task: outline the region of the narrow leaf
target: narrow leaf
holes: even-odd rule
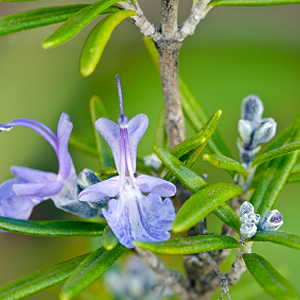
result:
[[[42,48],[47,49],[58,46],[64,43],[69,40],[73,37],[80,31],[100,14],[102,13],[111,6],[118,2],[120,0],[102,0],[94,3],[84,8],[79,11],[66,21],[49,37],[42,43]]]
[[[262,232],[258,232],[251,240],[256,241],[263,241],[275,243],[280,244],[284,246],[290,247],[295,249],[300,250],[300,237],[296,235],[280,231],[266,231]]]
[[[93,131],[96,145],[97,149],[99,165],[103,170],[103,168],[113,164],[113,162],[110,149],[108,145],[98,132],[95,127],[95,122],[100,118],[108,118],[108,114],[107,113],[104,105],[100,98],[98,96],[94,95],[95,96],[92,96],[89,102],[90,113]]]
[[[212,135],[215,131],[220,118],[223,111],[217,110],[204,125],[199,132],[198,135],[201,135],[205,137],[205,142],[201,144],[201,145],[188,153],[186,155],[182,156],[181,160],[183,161],[188,168],[191,168],[208,143]]]
[[[86,7],[88,5],[83,5],[74,5],[54,7],[44,8],[34,10],[16,14],[3,17],[0,18],[0,36],[1,36],[21,31],[40,27],[62,22],[68,19],[80,10]]]
[[[73,130],[70,137],[69,142],[70,147],[71,147],[87,155],[94,157],[98,157],[98,153],[96,144],[94,139],[91,137],[87,135],[77,132]]]
[[[103,233],[102,240],[103,247],[107,250],[111,250],[117,246],[118,242],[118,240],[109,226],[106,226]]]
[[[1,287],[0,290],[0,298],[3,300],[14,300],[23,299],[38,292],[54,285],[62,282],[66,280],[74,270],[87,255],[87,254],[82,256],[74,258],[65,262],[56,265],[47,269],[40,271],[16,281],[10,283]]]
[[[194,226],[216,208],[226,201],[234,197],[241,195],[243,192],[241,188],[235,185],[221,182],[217,182],[209,185],[202,189],[187,200],[183,205],[178,212],[173,225],[173,232],[182,232],[187,230]]]
[[[212,2],[212,6],[228,5],[231,6],[257,6],[276,5],[295,4],[299,4],[300,2],[300,0],[214,0],[216,1]]]
[[[294,166],[297,161],[299,154],[299,150],[286,154],[287,155],[280,157],[276,158],[271,161],[267,167],[264,168],[267,170],[263,173],[255,191],[251,200],[252,203],[256,210],[258,214],[264,215],[267,211],[271,210],[275,203],[277,198],[287,181]],[[300,140],[300,114],[299,114],[293,124],[286,138],[287,139],[282,143],[286,144]]]
[[[95,175],[101,177],[107,177],[115,175],[119,174],[118,173],[117,168],[116,170],[115,166],[112,166],[108,167],[95,171]]]
[[[242,255],[245,262],[247,268],[256,280],[267,293],[275,299],[280,300],[294,299],[298,299],[297,295],[295,291],[288,281],[279,273],[275,269],[267,260],[258,254],[253,254],[245,253]]]
[[[180,76],[179,75],[180,94],[183,110],[188,120],[195,132],[199,132],[209,118],[209,115],[203,108],[191,92]],[[212,152],[224,155],[228,157],[232,157],[231,153],[223,140],[217,129],[208,142],[208,146]],[[147,50],[154,63],[159,71],[159,57],[158,52],[153,41],[148,37],[144,37],[144,42]],[[228,172],[233,176],[234,176],[234,172]]]
[[[222,155],[214,154],[204,154],[203,157],[204,160],[209,162],[210,163],[214,166],[227,170],[231,170],[241,174],[245,179],[248,177],[248,172],[241,164],[234,160],[228,157]]]
[[[60,300],[68,300],[73,298],[79,295],[82,291],[93,283],[97,279],[104,274],[107,269],[128,249],[119,243],[114,249],[110,251],[100,248],[85,258],[75,270],[70,277],[66,282],[61,291],[60,296]]]
[[[215,215],[219,217],[223,222],[234,230],[238,233],[240,232],[241,223],[239,218],[232,208],[231,207],[227,202],[224,202],[213,211]]]
[[[20,233],[28,235],[45,236],[52,236],[56,237],[61,236],[97,236],[102,235],[105,225],[100,223],[81,221],[67,220],[51,221],[43,221],[21,220],[4,217],[0,217],[0,229],[12,232]]]
[[[91,32],[88,37],[83,47],[79,63],[79,67],[81,75],[85,77],[93,73],[97,66],[108,41],[113,31],[118,24],[123,20],[128,17],[136,15],[135,11],[129,10],[123,10],[112,14],[106,17],[97,24]]]
[[[197,192],[200,189],[206,186],[207,184],[204,180],[195,173],[188,168],[173,155],[167,151],[160,147],[156,146],[155,145],[154,150],[160,159],[163,163],[176,178],[187,188],[193,193]]]
[[[300,149],[300,142],[298,141],[297,141],[284,146],[283,146],[271,151],[265,153],[259,156],[254,159],[251,165],[251,167],[256,165],[264,163],[274,159],[285,155]]]
[[[186,139],[179,144],[174,147],[171,151],[171,152],[175,157],[179,158],[183,156],[185,154],[205,143],[206,139],[205,136],[199,134],[190,137]]]
[[[224,249],[235,248],[241,248],[241,244],[235,239],[231,237],[219,235],[205,235],[201,236],[196,236],[181,238],[176,238],[163,242],[135,242],[134,244],[139,247],[145,250],[160,254],[166,254],[175,255],[179,254],[184,255],[193,254],[202,252],[206,252]]]
[[[291,174],[288,179],[287,183],[299,183],[300,181],[300,173],[295,173],[297,174]]]

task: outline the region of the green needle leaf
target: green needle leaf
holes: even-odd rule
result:
[[[298,299],[297,295],[295,291],[288,281],[279,273],[275,269],[267,260],[258,254],[253,254],[245,253],[242,255],[245,262],[247,268],[256,280],[267,293],[275,299],[280,300],[287,300]]]
[[[173,225],[173,232],[182,232],[187,230],[194,226],[216,208],[226,201],[234,197],[241,195],[243,192],[241,188],[235,185],[221,182],[217,182],[209,185],[202,189],[187,200],[183,205],[178,212]]]
[[[297,174],[291,174],[289,177],[287,182],[290,183],[299,183],[300,181],[300,173],[295,173]]]
[[[113,164],[113,161],[111,156],[111,152],[109,147],[105,140],[101,137],[99,132],[96,130],[95,125],[95,121],[99,119],[100,118],[108,118],[108,114],[107,113],[104,105],[100,98],[98,96],[94,95],[95,96],[92,96],[89,102],[90,113],[93,131],[97,149],[98,157],[99,164],[101,169],[102,169]]]
[[[79,11],[66,21],[49,37],[42,43],[42,48],[47,49],[58,46],[64,43],[69,40],[73,37],[100,14],[102,13],[111,6],[118,2],[120,0],[102,0],[94,3],[84,8]]]
[[[207,184],[204,180],[195,173],[188,168],[173,155],[167,151],[160,147],[156,146],[155,145],[154,150],[160,159],[163,163],[176,178],[187,188],[193,193],[197,192],[200,189],[206,186]]]
[[[110,251],[106,250],[102,247],[97,250],[86,257],[74,271],[63,287],[60,296],[60,300],[68,300],[73,298],[79,295],[82,291],[93,283],[97,279],[104,274],[107,269],[128,249],[119,243],[114,249]]]
[[[82,9],[88,5],[83,5],[74,5],[54,7],[44,8],[34,10],[16,14],[3,17],[0,18],[0,36],[1,36],[21,31],[36,28],[53,24],[65,21],[75,14],[77,12]]]
[[[278,196],[285,185],[286,184],[294,166],[296,164],[300,151],[298,150],[277,158],[270,161],[270,162],[265,168],[264,173],[260,176],[260,180],[254,193],[251,201],[257,213],[263,215],[268,211],[272,209],[275,203]],[[299,114],[289,130],[289,134],[286,135],[286,139],[281,143],[287,144],[291,142],[295,142],[300,140],[300,114]]]
[[[240,173],[245,179],[248,177],[248,172],[241,164],[234,160],[230,158],[223,155],[213,154],[204,154],[203,157],[204,160],[209,162],[210,163],[214,166],[221,168],[221,169],[230,170]]]
[[[266,231],[262,232],[258,232],[255,236],[251,238],[251,240],[256,241],[263,241],[275,243],[285,246],[300,250],[300,237],[296,235],[288,233],[281,231]]]
[[[265,153],[259,156],[254,159],[251,165],[251,167],[256,165],[264,163],[274,159],[285,155],[298,150],[300,149],[300,142],[298,141],[297,141],[284,146],[283,146],[271,151]]]
[[[240,233],[240,231],[241,223],[239,218],[232,208],[231,207],[227,202],[224,202],[213,211],[215,215],[219,217],[222,221],[238,233]]]
[[[216,0],[210,5],[215,6],[225,5],[234,6],[257,6],[276,5],[295,4],[299,4],[300,2],[300,0]]]
[[[65,262],[56,265],[47,269],[40,271],[16,281],[10,283],[1,287],[0,290],[0,298],[3,300],[14,300],[23,299],[29,296],[38,292],[54,285],[62,282],[66,280],[74,270],[82,261],[88,254],[82,256],[74,258]]]
[[[0,217],[0,228],[7,231],[20,233],[29,235],[42,236],[51,236],[55,237],[62,236],[101,236],[106,225],[99,223],[83,221],[66,220],[52,221],[41,221],[21,220],[4,217]]]
[[[98,153],[96,144],[94,139],[91,137],[85,134],[80,133],[73,130],[70,137],[69,142],[69,146],[87,155],[94,157],[98,157]]]
[[[118,245],[118,240],[109,226],[106,226],[103,233],[102,240],[103,247],[107,250],[111,250],[116,247],[117,243]]]
[[[184,255],[193,254],[202,252],[206,252],[224,249],[235,248],[242,248],[241,244],[235,239],[231,237],[218,235],[205,235],[203,236],[195,236],[183,238],[176,238],[163,242],[139,242],[141,241],[134,242],[135,245],[143,249],[159,254],[166,254],[175,255],[179,254]]]
[[[95,27],[91,32],[86,41],[82,51],[79,64],[80,70],[81,75],[85,77],[93,73],[100,60],[101,56],[112,33],[116,26],[123,20],[128,17],[136,15],[135,11],[129,10],[123,10],[112,14],[106,17],[98,23]]]

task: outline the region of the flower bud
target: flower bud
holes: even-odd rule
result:
[[[241,216],[248,213],[254,213],[254,209],[253,205],[249,202],[248,201],[244,201],[241,206],[240,209],[240,214]]]
[[[96,176],[92,170],[85,168],[87,169],[82,170],[78,175],[77,183],[81,189],[84,189],[96,183],[100,182],[99,178]]]
[[[252,213],[254,212],[248,212],[250,213],[246,213],[242,215],[241,215],[240,219],[241,223],[251,223],[251,222],[257,225],[258,224],[260,219],[260,215],[258,214]]]
[[[261,120],[264,108],[262,102],[258,97],[254,95],[251,95],[243,99],[242,103],[241,112],[241,119],[246,120],[252,122],[258,122]]]
[[[240,119],[238,123],[238,131],[244,143],[247,143],[251,141],[253,133],[255,129],[255,124],[250,122],[246,120]]]
[[[273,118],[266,118],[261,121],[261,122],[257,127],[257,128],[254,133],[253,137],[254,143],[259,144],[266,143],[268,142],[275,136],[276,132],[277,123],[275,122]]]
[[[268,212],[260,219],[260,220],[258,224],[258,230],[261,231],[276,231],[283,223],[283,218],[281,214],[278,210],[273,210]]]
[[[250,238],[256,234],[257,230],[257,228],[255,224],[251,222],[252,223],[243,223],[240,228],[240,230],[241,238],[246,239],[246,238]]]

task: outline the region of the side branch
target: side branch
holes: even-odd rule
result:
[[[212,7],[212,6],[208,5],[210,2],[210,0],[199,0],[198,2],[194,2],[191,12],[188,18],[180,27],[178,31],[177,39],[181,42],[189,35],[193,35],[194,32],[198,24],[206,15]]]

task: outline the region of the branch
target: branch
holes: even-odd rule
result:
[[[210,0],[199,0],[198,2],[194,1],[192,8],[191,13],[188,18],[181,26],[178,31],[177,39],[181,42],[189,35],[193,35],[197,25],[206,15],[212,7],[212,6],[208,5],[210,2]]]
[[[141,33],[146,37],[148,36],[152,38],[155,42],[160,39],[161,39],[161,35],[158,28],[152,23],[148,21],[140,7],[137,1],[134,3],[128,0],[127,2],[124,1],[118,2],[118,6],[123,9],[128,10],[132,10],[136,12],[136,16],[132,16],[131,19],[135,25],[136,26],[140,29]]]
[[[161,24],[162,38],[165,40],[174,40],[176,39],[177,31],[177,24],[178,4],[178,0],[161,0]]]
[[[151,252],[143,250],[139,248],[134,248],[133,252],[134,251],[143,262],[148,264],[150,268],[154,271],[158,278],[158,281],[164,285],[169,287],[183,300],[190,300],[190,291],[189,293],[190,285],[188,279],[181,273],[169,270],[164,264],[156,255]]]

